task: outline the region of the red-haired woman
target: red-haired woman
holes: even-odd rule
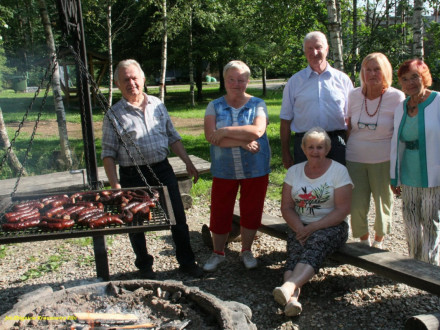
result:
[[[433,83],[428,66],[422,60],[412,59],[403,63],[398,70],[398,77],[403,92],[409,96],[396,108],[390,158],[391,158],[390,172],[392,189],[397,194],[402,194],[403,208],[403,217],[406,229],[409,254],[412,257],[439,266],[440,234],[439,212],[440,208],[440,154],[439,150],[440,136],[440,93],[427,89]]]

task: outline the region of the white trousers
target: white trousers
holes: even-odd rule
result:
[[[440,187],[426,188],[414,187],[403,185],[402,189],[403,217],[408,245],[409,256],[416,259],[421,260],[439,266],[440,264],[440,225],[439,221],[440,205]]]

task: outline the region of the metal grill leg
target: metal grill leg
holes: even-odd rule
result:
[[[101,277],[104,281],[108,281],[110,279],[109,274],[108,260],[105,236],[93,236],[93,242],[95,258],[96,269],[97,273],[97,277]]]

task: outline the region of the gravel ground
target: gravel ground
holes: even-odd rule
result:
[[[189,286],[195,286],[224,300],[234,300],[248,305],[253,311],[252,321],[261,329],[403,329],[407,318],[415,315],[439,312],[440,300],[437,296],[387,279],[348,264],[340,265],[328,261],[323,269],[303,288],[300,300],[303,305],[303,312],[299,317],[291,318],[285,317],[271,295],[273,288],[281,284],[286,247],[284,241],[262,234],[256,240],[253,250],[259,261],[259,268],[247,272],[239,260],[240,242],[230,242],[227,251],[227,261],[214,274],[206,274],[202,279],[193,279],[178,272],[169,230],[146,233],[151,253],[156,257],[155,268],[159,280],[172,279],[180,281]],[[55,290],[97,281],[94,262],[93,248],[90,239],[71,239],[26,243],[0,246],[0,315],[12,308],[20,295],[48,285]],[[137,277],[133,252],[126,234],[107,237],[111,280],[133,279]],[[201,265],[212,252],[202,243],[201,226],[209,221],[209,209],[206,201],[199,200],[187,213],[193,248]],[[387,237],[384,248],[407,256],[405,237],[401,217],[400,200],[396,200],[393,233]],[[280,215],[278,202],[266,201],[265,213]],[[369,216],[372,224],[372,211]]]

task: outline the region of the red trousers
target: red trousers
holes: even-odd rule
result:
[[[245,228],[250,229],[257,229],[260,227],[266,193],[269,179],[269,174],[265,176],[247,179],[232,180],[228,179],[223,179],[214,177],[212,186],[211,203],[210,230],[216,234],[225,234],[230,232],[232,228],[232,221],[234,208],[238,190],[240,187],[240,196],[239,200],[240,214],[240,225]]]

